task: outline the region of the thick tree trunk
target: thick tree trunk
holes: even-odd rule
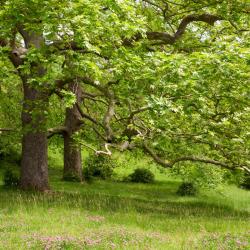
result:
[[[41,191],[49,190],[48,177],[47,140],[46,116],[46,112],[48,105],[49,98],[46,92],[46,85],[42,86],[27,82],[31,78],[38,79],[46,74],[46,71],[39,62],[35,63],[32,63],[30,73],[26,75],[20,71],[20,75],[23,81],[24,99],[23,103],[22,118],[23,139],[22,140],[22,151],[21,172],[20,185],[22,189],[31,189]],[[44,44],[43,34],[39,34],[25,30],[20,24],[19,28],[19,32],[22,36],[24,38],[26,51],[33,47],[40,49]],[[13,55],[21,60],[13,60],[15,65],[17,66],[22,63],[21,55],[15,52]]]
[[[82,123],[80,120],[81,116],[77,108],[77,104],[74,104],[72,108],[68,108],[66,111],[65,126],[67,128],[67,132],[64,133],[64,167],[63,178],[64,180],[73,181],[82,181],[82,170],[81,149],[76,143],[73,137],[74,133],[78,131]],[[72,83],[69,87],[72,92],[75,93],[76,97],[76,101],[79,105],[80,104],[82,95],[80,86],[76,83]]]
[[[48,97],[44,94],[39,91],[32,88],[25,83],[24,84],[24,101],[22,115],[23,136],[22,143],[22,152],[21,171],[21,175],[20,184],[21,188],[26,190],[31,189],[40,191],[44,191],[49,189],[48,178],[48,171],[47,148],[47,141],[46,120],[46,116],[45,112],[47,108],[48,104]]]

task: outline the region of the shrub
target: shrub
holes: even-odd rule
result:
[[[20,152],[16,149],[11,147],[9,147],[5,145],[1,145],[0,150],[0,161],[4,161],[7,162],[12,163],[19,166],[21,165],[21,156]],[[0,144],[2,143],[0,140]]]
[[[100,155],[93,155],[89,157],[86,163],[86,167],[83,170],[83,175],[86,180],[90,180],[94,177],[97,177],[101,179],[110,179],[113,174],[114,171],[112,170],[114,169],[116,165],[114,160],[108,156]]]
[[[241,187],[245,189],[250,190],[250,174],[245,174],[245,176],[244,176],[242,181],[240,185]]]
[[[149,170],[144,168],[138,168],[134,170],[135,171],[123,180],[128,181],[139,183],[153,183],[155,178],[154,174]]]
[[[181,196],[192,196],[196,195],[198,191],[194,184],[190,182],[183,182],[179,187],[177,191],[177,194]]]
[[[19,179],[17,175],[18,174],[15,174],[12,170],[8,169],[4,172],[4,186],[7,187],[17,187],[19,184]]]
[[[181,177],[183,183],[192,183],[196,188],[203,189],[218,189],[225,181],[225,171],[224,169],[216,168],[203,164],[193,163],[182,163],[182,165],[177,165],[171,169],[173,176],[180,177]]]
[[[225,170],[224,178],[227,183],[229,184],[233,184],[240,187],[242,183],[243,183],[245,179],[244,172],[238,169],[234,169],[236,170]]]

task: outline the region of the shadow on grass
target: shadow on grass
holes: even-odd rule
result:
[[[62,207],[68,209],[72,209],[77,208],[92,211],[121,212],[127,213],[134,212],[142,214],[159,215],[165,215],[169,217],[176,217],[180,218],[189,216],[202,217],[225,218],[225,217],[236,218],[250,218],[250,212],[237,210],[223,204],[215,204],[206,202],[206,200],[201,200],[190,199],[178,200],[178,196],[175,201],[168,201],[150,200],[138,198],[125,197],[121,197],[114,195],[99,193],[84,192],[80,193],[72,193],[60,191],[41,194],[42,193],[24,192],[17,190],[7,190],[2,187],[0,189],[0,208],[6,208],[14,211],[20,207],[30,209],[38,207],[41,208]]]

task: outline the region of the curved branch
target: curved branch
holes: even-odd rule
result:
[[[176,40],[180,38],[184,33],[188,25],[193,22],[204,22],[210,25],[214,25],[215,22],[223,19],[222,17],[205,13],[205,14],[198,15],[192,14],[194,15],[189,15],[183,18],[174,36],[175,41]]]
[[[143,148],[147,154],[148,153],[154,160],[154,161],[160,165],[165,168],[171,168],[172,166],[172,164],[170,162],[163,159],[158,156],[157,157],[157,153],[156,155],[151,148],[144,142],[143,144]]]
[[[157,163],[165,168],[171,168],[177,163],[184,161],[198,162],[215,165],[215,166],[219,166],[226,169],[231,170],[233,170],[237,168],[241,169],[249,173],[250,173],[250,169],[246,166],[231,165],[227,164],[227,163],[212,159],[208,159],[195,156],[184,156],[174,159],[176,160],[171,161],[167,161],[161,158],[144,142],[143,145],[143,147],[146,153],[148,153],[155,161]]]
[[[146,38],[149,40],[157,40],[162,42],[162,44],[173,44],[179,39],[180,39],[185,32],[189,24],[193,22],[202,22],[206,23],[210,25],[214,25],[215,22],[219,20],[223,20],[223,18],[219,16],[206,13],[200,15],[192,14],[188,15],[182,19],[182,20],[174,35],[164,32],[160,32],[150,31],[146,32]],[[133,39],[127,40],[124,41],[124,45],[131,45],[132,41],[137,41],[143,39],[143,38],[142,34],[137,34]]]

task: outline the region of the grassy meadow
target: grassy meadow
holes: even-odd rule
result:
[[[195,197],[182,197],[175,195],[181,180],[176,179],[167,172],[160,172],[154,164],[144,161],[120,159],[127,162],[128,168],[120,167],[116,169],[117,179],[128,174],[136,167],[144,165],[148,166],[156,174],[156,182],[152,184],[141,184],[125,183],[118,181],[106,181],[96,180],[91,183],[73,183],[61,181],[62,163],[59,154],[50,154],[50,182],[52,190],[46,193],[23,192],[4,188],[2,179],[4,168],[9,167],[15,168],[14,164],[4,162],[0,162],[0,249],[118,249],[233,249],[250,249],[250,192],[233,186],[223,186],[216,190],[203,190]]]

